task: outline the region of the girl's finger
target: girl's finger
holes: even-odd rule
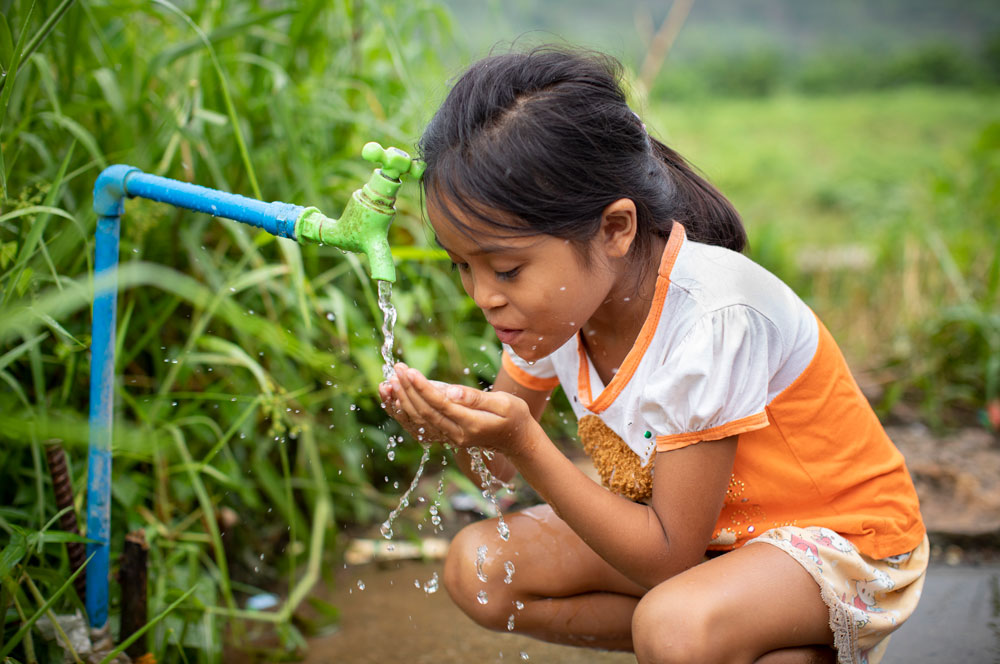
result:
[[[463,433],[463,429],[442,412],[441,406],[446,404],[441,392],[427,381],[420,373],[410,369],[401,376],[401,382],[409,400],[424,421],[443,432],[448,438],[454,440]]]
[[[395,406],[411,417],[415,416],[415,412],[410,402],[408,393],[404,387],[400,372],[397,371],[396,375],[391,379],[393,390],[393,395],[395,399]]]
[[[418,388],[426,401],[446,417],[464,430],[483,424],[483,417],[502,417],[506,414],[504,404],[494,395],[465,386],[452,384],[446,386],[443,390],[431,384],[429,380],[418,373],[410,380]],[[410,369],[409,376],[413,376],[414,370]]]

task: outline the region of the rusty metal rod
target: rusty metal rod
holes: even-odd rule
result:
[[[47,442],[45,450],[57,506],[62,513],[59,524],[62,530],[78,535],[80,534],[78,523],[74,508],[74,499],[72,481],[69,472],[65,453],[60,440],[54,439]],[[86,549],[84,544],[80,542],[67,542],[66,546],[72,573],[81,567],[86,559]],[[81,600],[85,602],[86,584],[86,579],[84,575],[79,575],[74,581],[74,586]]]

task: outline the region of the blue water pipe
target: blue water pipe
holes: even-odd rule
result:
[[[339,220],[326,217],[315,208],[279,202],[267,202],[146,173],[127,165],[111,165],[95,180],[94,207],[98,219],[95,240],[95,291],[92,317],[87,512],[87,555],[92,557],[86,569],[86,607],[90,626],[99,630],[107,624],[109,595],[111,482],[117,287],[120,221],[126,197],[140,197],[245,223],[278,236],[303,242],[319,242],[367,254],[372,278],[393,282],[396,277],[386,237],[395,211],[395,197],[403,172],[419,178],[424,165],[396,148],[383,149],[376,143],[368,143],[362,154],[369,161],[381,163],[364,187],[354,192]]]

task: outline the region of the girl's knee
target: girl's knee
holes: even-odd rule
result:
[[[462,529],[452,540],[446,555],[443,573],[443,583],[453,600],[461,606],[459,599],[464,597],[468,593],[472,579],[476,579],[474,568],[475,553],[481,529],[479,523],[474,523]],[[472,557],[470,562],[470,553]]]
[[[479,579],[478,550],[492,536],[496,535],[495,521],[490,520],[476,523],[466,527],[452,539],[445,561],[443,575],[444,585],[452,599],[469,617],[482,626],[494,630],[506,629],[514,588],[502,583],[503,571],[496,569],[495,561],[488,559],[482,563],[482,570],[487,576],[487,583]]]
[[[662,585],[647,593],[638,604],[632,618],[632,634],[634,651],[640,664],[705,663],[718,661],[723,653],[713,648],[712,628],[713,622],[711,605],[680,590]]]

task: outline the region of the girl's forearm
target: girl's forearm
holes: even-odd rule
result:
[[[652,507],[630,501],[607,490],[589,478],[564,455],[539,426],[530,431],[528,445],[509,459],[525,479],[568,525],[599,555],[630,579],[648,588],[699,562],[671,549],[670,537]]]

